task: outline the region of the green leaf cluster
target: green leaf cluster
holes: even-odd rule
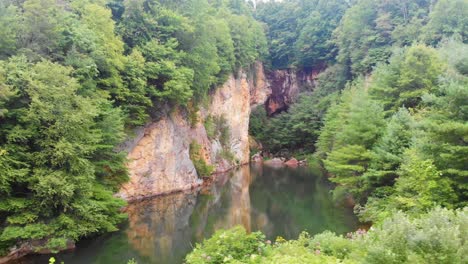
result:
[[[198,245],[186,258],[186,263],[347,263],[463,263],[467,261],[466,253],[468,246],[466,242],[468,214],[467,208],[457,210],[452,210],[436,208],[415,218],[409,216],[401,212],[396,212],[381,224],[373,227],[369,231],[360,230],[343,237],[327,231],[311,237],[305,232],[296,240],[287,241],[281,238],[277,238],[276,243],[272,244],[264,240],[263,234],[259,233],[247,234],[243,229],[238,227],[227,231],[219,231],[211,238]]]
[[[322,157],[326,169],[331,175],[331,181],[338,183],[337,196],[352,195],[363,207],[358,206],[358,212],[362,218],[368,221],[380,221],[391,212],[395,210],[401,210],[418,215],[437,204],[449,207],[464,206],[467,196],[466,171],[466,160],[467,148],[465,140],[467,134],[465,110],[466,106],[467,78],[457,67],[460,59],[466,58],[465,45],[453,39],[437,50],[421,45],[415,45],[395,53],[388,64],[379,65],[368,82],[351,85],[342,92],[338,104],[331,106],[324,119],[324,124],[317,142],[318,155]],[[446,54],[461,54],[457,60]]]
[[[101,232],[115,231],[123,216],[119,211],[124,202],[112,196],[128,178],[126,166],[126,153],[122,152],[120,145],[134,127],[143,125],[179,105],[197,111],[197,104],[205,100],[210,92],[242,68],[247,68],[265,54],[266,41],[261,24],[254,20],[250,6],[245,2],[196,0],[186,1],[144,0],[129,1],[77,0],[64,1],[46,0],[29,0],[21,1],[5,0],[0,2],[0,125],[0,250],[2,256],[10,247],[35,240],[42,242],[43,246],[55,250],[63,248],[67,241],[72,241]],[[198,162],[199,174],[210,175],[213,167]],[[223,127],[219,128],[221,141],[225,142],[231,134]]]
[[[336,46],[332,39],[332,33],[338,25],[348,6],[347,1],[341,0],[315,0],[309,1],[288,0],[284,1],[267,1],[258,3],[255,16],[260,21],[264,22],[267,26],[267,34],[269,50],[269,58],[272,68],[289,68],[295,66],[309,68],[322,68],[334,60],[336,52]]]
[[[12,93],[6,99],[5,105],[8,110],[1,118],[0,135],[0,166],[2,170],[0,176],[0,219],[2,223],[0,231],[0,245],[4,247],[32,240],[45,240],[44,246],[53,250],[63,248],[68,240],[75,240],[93,233],[115,231],[117,224],[125,217],[118,212],[124,201],[114,198],[112,191],[128,178],[124,165],[125,155],[114,150],[116,144],[120,143],[123,138],[123,119],[119,109],[113,108],[105,98],[80,94],[79,82],[72,75],[72,68],[45,60],[32,64],[22,55],[0,63],[0,78]]]

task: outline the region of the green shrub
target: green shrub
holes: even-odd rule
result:
[[[263,254],[266,244],[264,241],[265,237],[262,233],[256,232],[249,234],[241,227],[236,227],[227,231],[217,231],[211,239],[206,240],[201,244],[197,244],[194,250],[186,257],[186,261],[188,264],[223,263],[235,263],[236,261],[240,261],[236,263],[248,263],[251,259],[255,259],[257,255]]]
[[[263,243],[264,236],[260,233],[253,233],[249,235],[240,227],[227,231],[218,231],[213,237],[198,245],[192,253],[186,259],[188,264],[201,263],[294,263],[370,263],[375,264],[386,263],[426,263],[431,264],[468,263],[468,245],[465,240],[468,235],[468,207],[458,210],[443,209],[439,207],[416,218],[412,218],[403,212],[399,212],[388,218],[380,225],[373,227],[368,231],[361,230],[348,234],[346,238],[342,236],[338,236],[328,231],[317,235],[312,238],[306,233],[301,234],[297,240],[286,241],[279,238],[273,246],[270,242]]]
[[[205,119],[204,124],[204,125],[208,138],[212,140],[213,139],[215,139],[216,135],[216,127],[214,123],[213,117],[210,115]]]
[[[322,233],[315,236],[310,241],[309,248],[313,249],[314,251],[318,251],[325,255],[334,256],[340,259],[344,259],[359,246],[357,242],[340,236],[338,236],[333,233],[329,231],[326,231]]]
[[[195,128],[199,121],[198,113],[199,109],[199,106],[196,104],[192,102],[189,102],[187,106],[188,116],[189,122],[191,126],[191,128]]]
[[[207,135],[209,139],[214,140],[218,139],[222,145],[223,147],[227,147],[231,134],[229,126],[227,125],[227,121],[225,117],[223,115],[219,116],[212,116],[210,115],[205,119],[204,124]]]
[[[290,263],[301,263],[320,264],[324,264],[339,263],[336,257],[323,254],[318,250],[313,251],[308,247],[310,244],[310,238],[307,233],[303,233],[297,240],[286,241],[281,243],[277,243],[269,248],[266,252],[265,257],[257,263],[262,263],[266,264],[275,263],[281,264]]]
[[[220,157],[228,161],[233,162],[233,163],[238,162],[236,159],[236,158],[233,153],[229,150],[223,149],[220,153]]]
[[[206,177],[210,176],[213,172],[214,171],[214,167],[213,166],[206,163],[206,162],[201,155],[201,145],[195,142],[192,142],[190,145],[189,154],[192,161],[199,176],[200,177]]]

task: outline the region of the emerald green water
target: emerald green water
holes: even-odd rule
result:
[[[227,174],[219,175],[218,179],[210,188],[192,193],[182,193],[161,197],[132,204],[128,208],[128,220],[122,227],[120,231],[80,242],[74,251],[54,256],[59,264],[61,260],[68,264],[96,263],[103,264],[113,264],[124,263],[133,258],[140,264],[173,264],[182,263],[185,256],[195,244],[212,235],[216,230],[229,228],[240,224],[250,231],[262,230],[270,240],[280,236],[287,239],[296,238],[304,230],[314,234],[327,230],[344,233],[355,230],[358,223],[351,210],[336,206],[331,199],[329,183],[316,171],[306,168],[273,168],[265,166],[245,166]],[[49,256],[30,256],[19,262],[27,264],[48,263]]]

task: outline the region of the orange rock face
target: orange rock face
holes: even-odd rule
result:
[[[157,122],[151,123],[135,132],[137,136],[125,144],[128,151],[128,167],[130,175],[130,181],[123,185],[117,196],[121,197],[127,200],[135,200],[162,194],[189,189],[201,183],[189,154],[189,147],[191,142],[197,142],[201,147],[201,153],[207,163],[215,166],[215,172],[223,172],[229,170],[238,165],[249,163],[249,141],[248,134],[249,118],[252,107],[263,104],[271,93],[268,82],[265,76],[262,64],[256,63],[254,78],[248,78],[247,73],[241,72],[238,78],[231,76],[225,84],[217,89],[211,97],[211,103],[207,107],[200,109],[198,114],[200,121],[195,127],[191,127],[183,110],[176,110]],[[209,139],[203,123],[208,116],[223,117],[230,133],[227,143],[224,147],[218,139]],[[232,153],[233,159],[227,160],[221,156],[222,150]]]
[[[285,165],[291,167],[295,167],[299,166],[299,161],[297,159],[293,158],[291,159],[286,162],[285,161]]]

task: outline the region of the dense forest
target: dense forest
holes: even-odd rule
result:
[[[410,211],[415,214],[422,213],[437,204],[450,208],[464,207],[468,201],[467,164],[468,149],[467,140],[468,133],[466,105],[468,101],[468,24],[467,1],[358,1],[351,6],[345,1],[299,1],[269,2],[258,6],[257,18],[269,25],[267,33],[272,67],[326,67],[318,77],[318,86],[311,92],[305,92],[290,110],[272,119],[266,118],[262,108],[252,116],[251,133],[264,143],[267,150],[276,153],[285,149],[294,152],[314,153],[322,162],[332,181],[338,184],[333,194],[337,200],[352,196],[358,205],[356,211],[363,221],[379,222],[396,210]],[[309,46],[314,40],[326,46]],[[303,43],[304,34],[312,42]],[[289,54],[286,59],[280,54]],[[329,27],[336,23],[336,28]]]
[[[311,237],[305,234],[295,241],[277,240],[276,245],[265,244],[263,235],[259,233],[247,235],[241,230],[221,231],[212,238],[196,248],[187,258],[188,263],[205,263],[207,256],[223,256],[246,263],[466,263],[468,246],[466,242],[468,187],[468,35],[468,2],[464,0],[414,1],[385,0],[331,1],[309,1],[288,0],[279,2],[258,3],[255,18],[266,24],[269,53],[266,63],[272,69],[319,69],[318,84],[312,91],[306,89],[295,104],[286,111],[271,118],[267,117],[265,109],[256,109],[251,118],[250,133],[263,144],[263,151],[275,155],[300,156],[319,160],[335,187],[333,197],[338,202],[351,199],[355,205],[354,210],[361,221],[374,224],[368,232],[361,230],[345,238],[331,233],[324,233]]]
[[[254,20],[251,8],[241,0],[219,1],[162,1],[140,0],[133,1],[75,0],[31,0],[21,1],[0,1],[0,252],[0,256],[15,244],[31,240],[46,240],[45,248],[62,249],[68,240],[75,240],[95,233],[113,231],[125,216],[118,211],[124,202],[113,197],[113,193],[128,177],[125,165],[126,154],[115,150],[133,128],[155,119],[176,106],[185,108],[187,112],[196,111],[197,106],[207,99],[208,92],[226,80],[229,74],[249,65],[267,53],[266,39],[262,25]]]
[[[260,107],[251,115],[250,134],[262,143],[266,152],[300,155],[319,160],[336,187],[333,192],[335,201],[354,200],[355,212],[361,221],[374,224],[370,231],[358,231],[345,238],[328,232],[311,237],[304,233],[298,240],[286,241],[280,238],[272,244],[260,233],[247,234],[241,229],[219,232],[195,249],[185,260],[190,263],[467,263],[468,137],[468,0],[294,0],[272,1],[212,0],[1,0],[0,9],[0,257],[23,242],[42,241],[45,248],[56,250],[64,248],[68,242],[99,233],[114,231],[126,216],[119,211],[125,203],[112,195],[128,178],[126,155],[118,146],[132,135],[132,129],[158,119],[176,107],[184,110],[188,119],[209,99],[210,93],[234,74],[260,60],[271,71],[278,69],[314,69],[320,71],[315,88],[302,93],[298,101],[283,113],[268,118],[264,108]]]

